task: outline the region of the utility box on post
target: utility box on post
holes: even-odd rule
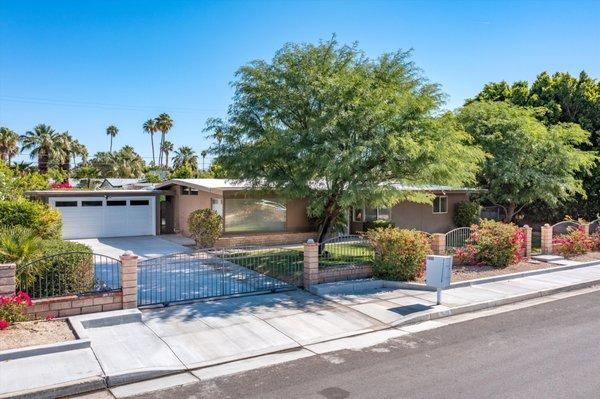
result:
[[[449,256],[431,255],[426,257],[426,285],[437,289],[437,304],[441,304],[441,290],[449,287],[450,286],[452,270],[452,264],[453,258]]]

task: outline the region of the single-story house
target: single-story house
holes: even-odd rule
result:
[[[275,194],[259,194],[248,189],[246,184],[224,179],[174,179],[158,184],[153,188],[139,189],[62,190],[34,191],[27,193],[30,198],[41,200],[58,209],[63,215],[63,234],[65,238],[106,237],[181,233],[188,236],[187,218],[194,210],[208,208],[215,210],[223,219],[223,237],[233,243],[250,243],[258,237],[266,240],[270,237],[276,237],[278,242],[301,240],[314,234],[316,227],[306,213],[307,199],[283,200]],[[456,188],[441,186],[409,186],[397,184],[397,190],[430,192],[436,196],[431,204],[419,204],[406,201],[397,204],[391,208],[372,208],[366,204],[349,210],[347,232],[355,233],[363,230],[365,223],[379,219],[388,220],[402,228],[412,228],[429,232],[446,232],[453,228],[453,217],[456,203],[468,201],[468,195],[479,190],[467,188]]]

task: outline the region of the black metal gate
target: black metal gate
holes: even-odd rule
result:
[[[293,289],[302,285],[303,257],[302,247],[289,248],[275,247],[238,247],[221,249],[205,249],[187,253],[180,253],[142,261],[138,264],[138,306],[163,305],[180,302],[198,300],[218,297],[233,296]]]

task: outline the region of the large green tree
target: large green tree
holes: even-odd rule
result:
[[[525,81],[520,81],[510,84],[504,81],[500,82],[490,83],[484,86],[483,90],[467,103],[478,101],[505,101],[517,105],[534,109],[537,118],[548,126],[555,125],[559,123],[576,123],[591,133],[589,142],[581,144],[579,148],[586,150],[594,150],[600,153],[600,81],[590,77],[586,72],[582,71],[577,78],[567,73],[559,72],[551,75],[546,72],[539,74],[534,82],[530,84]],[[545,221],[549,218],[560,219],[566,214],[578,217],[595,218],[600,212],[600,162],[594,168],[590,174],[581,174],[583,185],[588,197],[584,198],[580,195],[576,195],[572,198],[565,200],[561,206],[541,206],[533,210]]]
[[[515,215],[528,205],[543,203],[554,206],[575,194],[585,195],[582,180],[577,176],[580,172],[589,173],[597,159],[594,151],[585,151],[577,148],[589,142],[589,133],[576,124],[564,123],[548,126],[536,119],[534,110],[523,108],[504,102],[475,102],[461,109],[458,113],[458,119],[475,140],[489,155],[480,172],[479,176],[481,185],[488,189],[487,198],[504,209],[507,223],[512,221]]]
[[[332,39],[318,44],[288,44],[278,51],[271,62],[257,60],[239,68],[234,84],[235,95],[226,120],[210,119],[206,129],[218,143],[211,150],[233,179],[249,181],[256,188],[276,191],[286,198],[309,198],[309,215],[319,219],[320,241],[325,236],[333,222],[351,206],[364,202],[376,205],[391,205],[403,199],[425,202],[432,198],[424,194],[400,192],[392,184],[399,181],[409,184],[436,184],[459,185],[472,181],[483,155],[479,149],[469,145],[470,138],[458,125],[451,114],[438,115],[444,97],[437,85],[428,82],[410,59],[410,53],[399,51],[370,60],[356,45],[344,47]]]

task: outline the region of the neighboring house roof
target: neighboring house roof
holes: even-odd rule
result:
[[[229,179],[216,179],[207,178],[203,179],[172,179],[156,185],[156,189],[164,189],[174,185],[181,185],[190,187],[205,191],[217,193],[230,190],[240,190],[250,188],[252,184]],[[404,191],[448,192],[457,193],[472,193],[485,191],[481,189],[461,187],[454,187],[439,185],[409,185],[400,183],[396,183],[392,185],[399,190]]]
[[[128,185],[131,185],[144,182],[143,181],[143,179],[135,178],[105,178],[100,186],[104,187],[109,186],[114,188],[121,187]]]

